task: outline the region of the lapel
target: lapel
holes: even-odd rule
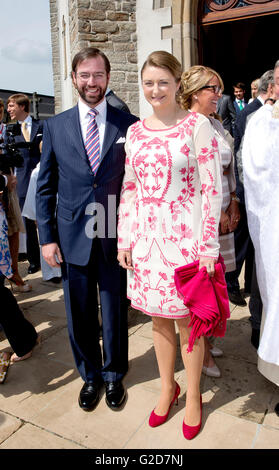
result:
[[[68,115],[65,122],[65,129],[68,135],[69,141],[72,145],[76,148],[77,152],[83,160],[85,160],[88,166],[88,171],[92,174],[87,155],[85,149],[81,130],[79,116],[79,112],[77,104],[75,107],[68,111]]]
[[[105,156],[114,142],[117,134],[119,130],[119,123],[117,123],[117,120],[113,111],[114,109],[107,102],[107,110],[106,125],[104,139],[101,156],[101,162],[102,162]]]
[[[33,140],[37,133],[39,126],[39,121],[32,118],[32,123],[31,130],[30,141],[34,141]]]

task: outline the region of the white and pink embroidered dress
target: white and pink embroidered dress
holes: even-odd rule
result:
[[[195,261],[199,255],[217,259],[219,254],[218,229],[222,200],[222,188],[218,147],[212,126],[206,116],[191,112],[180,123],[171,128],[156,130],[149,129],[143,121],[138,121],[128,129],[126,141],[126,162],[119,209],[118,236],[118,250],[131,250],[134,270],[128,272],[128,296],[133,307],[153,316],[159,316],[173,319],[186,317],[189,313],[182,300],[177,294],[174,282],[174,269]]]

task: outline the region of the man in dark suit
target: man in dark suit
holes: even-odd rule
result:
[[[221,98],[218,100],[217,104],[217,108],[216,110],[217,114],[221,116],[222,120],[222,124],[225,129],[233,136],[234,134],[234,125],[236,116],[236,112],[231,98],[229,95],[223,94]]]
[[[84,48],[74,57],[72,65],[72,78],[79,95],[77,106],[45,121],[43,148],[37,187],[37,218],[40,241],[44,258],[52,266],[61,265],[70,340],[76,364],[84,383],[79,396],[79,405],[86,411],[92,410],[98,403],[101,386],[105,381],[107,406],[115,410],[122,406],[126,395],[122,382],[128,368],[128,344],[126,282],[126,274],[117,261],[116,216],[124,173],[125,155],[124,145],[127,128],[139,119],[110,105],[104,99],[110,76],[110,64],[105,54],[95,48]],[[97,284],[99,288],[102,318],[103,352],[100,347],[99,336]],[[56,211],[56,198],[58,193],[58,205]]]
[[[270,95],[270,90],[274,82],[273,69],[262,75],[259,85],[258,96],[239,113],[236,118],[234,132],[235,173],[236,175],[236,193],[239,200],[239,207],[241,215],[240,221],[234,233],[236,262],[236,270],[225,274],[230,301],[236,305],[245,306],[246,302],[240,291],[238,278],[245,260],[244,290],[248,293],[254,290],[252,286],[254,255],[254,250],[248,229],[246,209],[245,208],[244,187],[239,177],[238,166],[241,162],[241,155],[239,154],[240,146],[242,140],[245,132],[247,117],[261,107]],[[261,313],[261,306],[257,307],[260,313],[255,314],[258,318]],[[256,282],[255,275],[253,280]]]
[[[239,82],[233,86],[234,90],[234,94],[235,98],[234,102],[233,102],[236,113],[237,114],[239,114],[244,108],[247,104],[247,102],[244,98],[245,92],[245,87],[244,83],[240,82]]]
[[[15,142],[30,142],[29,146],[25,148],[21,148],[20,152],[23,158],[23,166],[16,169],[17,181],[17,190],[21,211],[23,208],[24,204],[32,171],[36,166],[40,160],[40,142],[42,141],[43,125],[41,121],[31,117],[29,113],[30,102],[27,96],[23,94],[14,94],[9,97],[7,103],[7,110],[12,120],[16,120],[21,126],[21,135],[15,137]],[[29,264],[28,273],[34,273],[40,269],[40,252],[35,221],[25,218],[24,219],[26,230],[26,245],[27,257]]]

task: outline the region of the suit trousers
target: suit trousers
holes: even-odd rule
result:
[[[26,244],[27,258],[30,264],[33,264],[40,267],[40,251],[37,230],[35,221],[27,218],[23,217],[24,222],[26,231]],[[25,198],[19,198],[20,208],[22,212],[24,206]]]
[[[5,278],[0,274],[0,300],[1,304],[0,315],[0,323],[11,346],[15,353],[19,356],[23,356],[32,350],[36,343],[37,337],[37,333],[34,327],[24,316],[22,312],[19,308],[16,300],[12,293],[8,288],[4,287],[4,282]]]
[[[260,330],[262,316],[262,312],[263,306],[259,289],[258,282],[257,283],[256,264],[254,259],[253,270],[252,280],[251,287],[251,294],[249,304],[249,309],[251,317],[250,318],[251,324],[253,329]]]
[[[225,276],[227,287],[230,292],[239,290],[239,281],[238,279],[245,260],[244,285],[245,285],[244,290],[247,292],[251,292],[251,286],[253,269],[254,257],[254,248],[250,236],[248,228],[247,216],[246,211],[245,204],[239,203],[240,216],[240,220],[237,228],[234,233],[235,248],[236,266],[236,270],[226,273]]]
[[[70,341],[76,365],[82,378],[86,382],[117,381],[122,379],[128,370],[128,325],[127,316],[128,304],[126,296],[126,271],[120,267],[116,259],[108,263],[104,256],[100,240],[95,238],[92,244],[92,249],[88,265],[82,266],[66,263],[62,263],[62,271],[64,294]],[[98,313],[98,287],[101,307],[102,323],[102,350],[100,344],[100,327]]]

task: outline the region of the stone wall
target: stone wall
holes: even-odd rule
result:
[[[60,111],[62,106],[61,99],[61,78],[60,69],[59,32],[57,2],[56,4],[57,0],[49,0],[50,8],[50,19],[51,31],[52,53],[53,79],[54,88],[55,104],[55,111],[56,113]]]
[[[108,57],[111,63],[111,73],[110,88],[114,90],[117,95],[125,101],[133,113],[138,114],[138,84],[136,18],[135,12],[136,8],[136,0],[123,1],[103,0],[68,0],[69,16],[68,26],[69,30],[71,52],[71,59],[81,48],[90,46],[100,48]],[[56,56],[57,34],[61,34],[55,24],[55,8],[57,5],[57,0],[50,0],[52,28],[53,58],[54,82],[58,74],[58,67],[55,66]],[[55,88],[55,96],[59,103],[59,89],[58,84]],[[75,102],[77,97],[75,91],[73,94],[73,102]]]
[[[197,48],[197,16],[198,0],[137,0],[123,0],[119,1],[107,0],[50,0],[50,6],[54,85],[56,112],[60,112],[76,103],[77,97],[76,90],[71,86],[70,74],[72,57],[83,47],[94,46],[104,51],[110,60],[112,68],[110,86],[127,104],[133,113],[137,115],[143,115],[144,100],[142,96],[138,71],[147,55],[155,49],[163,49],[173,53],[182,63],[184,70],[198,61]],[[65,18],[66,24],[63,37],[62,24],[62,17]],[[65,68],[68,72],[65,79]]]

